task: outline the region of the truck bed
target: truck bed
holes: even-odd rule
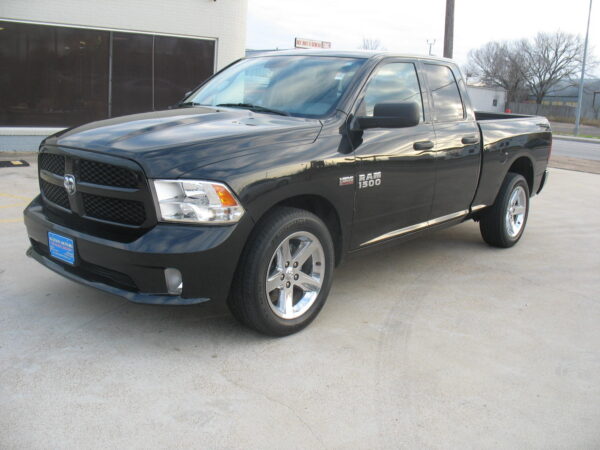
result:
[[[481,133],[482,151],[482,160],[480,184],[473,204],[493,204],[507,169],[505,165],[521,164],[531,171],[533,183],[530,187],[531,195],[537,193],[550,156],[552,137],[549,122],[545,117],[528,115],[487,112],[474,112]]]
[[[539,116],[524,115],[520,114],[506,113],[491,112],[479,111],[474,111],[476,120],[478,121],[497,120],[526,118],[537,117]]]

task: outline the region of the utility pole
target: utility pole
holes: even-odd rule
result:
[[[431,57],[432,53],[432,46],[436,43],[436,39],[434,39],[434,40],[430,42],[431,41],[427,40],[427,43],[429,47],[429,51],[428,53]]]
[[[576,114],[575,129],[574,133],[576,137],[579,133],[582,104],[584,81],[585,70],[587,51],[589,31],[590,22],[592,5],[592,0],[590,0],[589,5],[588,17],[586,35],[585,39],[582,65],[581,76],[578,95],[578,102]]]
[[[444,43],[444,47],[443,56],[446,58],[452,58],[453,54],[453,43],[454,21],[454,8],[455,0],[446,0],[445,26]]]

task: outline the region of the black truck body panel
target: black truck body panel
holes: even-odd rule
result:
[[[531,164],[533,171],[530,189],[531,194],[537,193],[549,160],[552,139],[547,120],[540,117],[534,117],[507,115],[507,118],[498,118],[502,115],[493,115],[497,118],[487,119],[485,114],[481,116],[486,119],[478,120],[484,144],[482,149],[483,161],[479,188],[474,201],[474,205],[482,204],[489,205],[493,203],[499,188],[509,168],[520,158],[526,158]]]
[[[25,209],[25,221],[32,246],[29,253],[51,269],[74,280],[144,303],[186,304],[227,297],[241,253],[263,215],[279,203],[318,205],[326,214],[336,244],[337,258],[385,243],[414,236],[420,232],[457,223],[474,216],[480,209],[492,205],[511,166],[530,171],[531,194],[538,192],[545,174],[551,146],[551,133],[546,119],[541,117],[474,113],[457,67],[449,60],[376,54],[308,51],[280,54],[312,56],[328,55],[365,60],[332,115],[321,118],[289,117],[224,107],[201,107],[179,108],[106,120],[63,131],[46,139],[40,147],[40,157],[50,153],[66,160],[77,174],[84,159],[138,173],[138,187],[105,189],[93,184],[79,186],[90,195],[117,197],[142,204],[145,216],[133,225],[87,216],[76,209],[78,200],[70,199],[71,212],[42,194]],[[382,65],[400,61],[415,64],[422,92],[424,120],[415,127],[389,129],[377,128],[356,132],[352,127],[358,101],[372,74]],[[233,191],[246,211],[241,220],[233,225],[196,225],[159,222],[150,184],[152,179],[184,179],[223,182]],[[464,119],[445,123],[435,121],[432,96],[422,69],[424,62],[446,65],[455,72],[464,106]],[[75,239],[78,255],[74,268],[53,259],[47,254],[48,230]],[[183,293],[179,296],[167,296],[163,272],[165,267],[176,267],[183,273]],[[379,186],[360,190],[357,183],[363,174],[381,174]],[[40,170],[41,183],[58,179],[62,174]],[[414,142],[431,141],[436,145],[426,150],[415,150]],[[352,184],[341,183],[352,176]]]

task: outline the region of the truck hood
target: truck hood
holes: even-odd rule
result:
[[[150,178],[176,178],[191,170],[221,161],[259,151],[264,146],[289,142],[311,142],[316,139],[322,126],[319,120],[258,113],[243,109],[199,107],[193,107],[139,114],[104,120],[65,130],[47,138],[43,144],[80,149],[127,158],[140,164]]]

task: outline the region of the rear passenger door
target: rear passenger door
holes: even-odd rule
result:
[[[459,73],[454,71],[451,66],[442,63],[424,62],[422,66],[425,73],[432,102],[434,125],[436,136],[435,157],[436,172],[435,189],[431,215],[432,219],[449,219],[466,214],[475,194],[479,176],[481,154],[479,131],[472,111],[463,99],[464,91]]]

